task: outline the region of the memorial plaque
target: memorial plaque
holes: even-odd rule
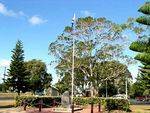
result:
[[[70,94],[69,91],[65,91],[61,97],[61,105],[64,107],[70,108],[71,102]]]

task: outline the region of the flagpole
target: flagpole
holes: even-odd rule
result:
[[[75,52],[74,51],[75,47],[74,40],[74,36],[72,36],[72,39],[73,43],[72,41],[73,45],[73,49],[72,52],[73,50],[72,57],[72,85],[71,98],[71,105],[73,105],[73,101],[74,91],[74,56]],[[75,13],[72,19],[72,34],[74,32],[74,28],[75,20]]]

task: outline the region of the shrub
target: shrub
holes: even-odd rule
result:
[[[115,99],[111,98],[105,99],[107,98],[93,97],[74,97],[74,104],[79,105],[83,105],[83,106],[91,104],[98,104],[100,103],[105,106],[105,108],[109,111],[113,110],[117,110],[130,111],[129,106],[130,104],[128,100],[124,99]],[[35,107],[37,106],[37,102],[38,103],[40,99],[42,99],[44,104],[43,107],[49,107],[53,106],[54,99],[56,103],[55,105],[59,105],[61,102],[61,97],[57,97],[43,96],[37,96],[39,97],[33,96],[17,96],[16,99],[16,106],[20,106],[24,100],[25,101],[28,103],[28,106]]]
[[[104,100],[104,99],[96,97],[75,97],[74,99],[74,103],[78,105],[84,105],[93,104],[91,103],[96,104],[103,102],[102,100]]]
[[[105,106],[105,108],[109,111],[113,110],[117,110],[130,111],[129,106],[130,105],[128,100],[124,99],[118,99],[108,98],[110,99],[95,97],[86,97],[88,98],[82,97],[75,97],[74,99],[74,103],[78,105],[84,105],[84,106],[92,103],[95,104],[99,104],[100,103]]]
[[[39,100],[41,100],[42,98],[43,102],[43,107],[49,107],[53,106],[54,101],[55,101],[55,105],[59,105],[61,102],[61,98],[59,97],[43,96],[18,96],[15,98],[16,102],[16,106],[24,105],[23,104],[23,102],[27,102],[28,104],[28,106],[35,107],[37,107]]]
[[[106,105],[105,106],[108,111],[115,110],[121,110],[126,111],[130,111],[129,105],[130,106],[129,100],[123,99],[106,99],[105,102],[106,100]]]

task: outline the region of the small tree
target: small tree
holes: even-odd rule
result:
[[[19,95],[21,91],[24,92],[26,92],[28,90],[27,81],[27,77],[26,79],[27,75],[26,70],[24,66],[24,54],[23,45],[21,41],[19,40],[18,40],[15,47],[12,52],[12,54],[10,68],[8,71],[8,78],[6,82],[6,83],[12,91],[17,91],[18,95]]]
[[[43,90],[48,88],[49,87],[50,87],[52,79],[52,75],[48,73],[47,72],[45,63],[40,60],[32,59],[34,60],[32,60],[25,62],[25,67],[28,73],[28,79],[29,77],[28,81],[30,86],[30,90],[34,93],[37,91],[38,91],[42,92]]]

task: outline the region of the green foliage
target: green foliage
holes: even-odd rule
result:
[[[108,95],[111,96],[117,94],[117,89],[122,89],[124,94],[125,89],[123,88],[125,88],[124,83],[125,85],[125,80],[126,76],[130,79],[132,78],[131,74],[125,65],[122,64],[116,61],[108,61],[100,63],[99,62],[95,62],[95,64],[94,68],[92,68],[94,72],[93,71],[94,75],[91,77],[84,76],[84,74],[81,70],[85,68],[85,69],[87,68],[83,66],[86,66],[86,59],[82,59],[81,62],[82,60],[82,69],[79,69],[77,68],[76,67],[75,72],[74,85],[78,87],[79,90],[80,88],[80,94],[85,95],[86,95],[86,90],[85,85],[87,85],[89,81],[93,83],[95,90],[96,88],[100,96],[105,96],[105,91],[106,89],[105,84],[106,80],[104,79],[108,78]],[[58,83],[57,82],[55,86],[58,90],[59,88],[59,92],[62,93],[67,90],[70,90],[71,88],[71,74],[67,72],[64,72],[61,79],[60,79]],[[76,58],[76,62],[78,62],[79,58],[78,61]],[[85,71],[90,71],[88,70],[87,70]],[[75,90],[78,92],[76,89]]]
[[[99,104],[98,103],[104,104],[105,100],[104,98],[94,97],[74,97],[74,103],[78,105],[82,105],[85,106],[89,104],[93,104],[91,103],[95,104]]]
[[[72,30],[72,27],[68,26],[66,26],[64,31],[69,33],[72,32],[73,28]]]
[[[143,53],[136,55],[135,58],[136,59],[140,61],[145,63],[146,62],[148,64],[150,64],[150,53]]]
[[[18,40],[15,47],[12,52],[13,53],[11,59],[12,57],[11,61],[10,68],[8,71],[8,79],[6,81],[7,86],[12,90],[15,91],[17,91],[18,94],[20,94],[20,91],[25,92],[28,90],[28,86],[27,77],[26,68],[24,66],[24,54],[23,45],[21,41],[19,40]]]
[[[150,17],[149,19],[150,11],[150,2],[146,2],[138,11],[143,13],[147,15],[141,16],[135,20],[138,21],[136,22],[146,25],[150,25]]]
[[[150,89],[148,89],[144,91],[143,95],[148,96],[150,95]]]
[[[85,98],[83,97],[75,97],[74,99],[74,103],[78,105],[82,105],[84,106],[89,104],[93,104],[91,103],[95,104],[102,103],[100,104],[105,105],[105,108],[109,111],[113,110],[117,110],[130,111],[130,105],[129,107],[130,103],[129,100],[123,99],[115,99],[111,98],[105,99],[107,98],[92,97]]]
[[[70,87],[69,84],[68,84],[65,82],[64,82],[60,81],[62,82],[57,82],[55,85],[55,86],[58,90],[60,94],[62,94],[66,91],[69,90]],[[69,80],[68,79],[68,81],[69,81]]]
[[[40,99],[41,100],[42,98],[43,102],[43,105],[44,103],[43,107],[51,107],[52,106],[54,101],[55,101],[57,106],[58,105],[61,103],[61,97],[57,97],[43,96],[17,96],[15,100],[16,100],[16,106],[19,106],[23,104],[23,102],[27,102],[28,104],[28,106],[35,107],[37,107],[37,105]]]
[[[25,62],[25,67],[27,71],[28,75],[28,79],[29,85],[30,90],[34,92],[35,94],[35,91],[42,91],[47,88],[50,87],[52,79],[52,75],[48,73],[47,72],[46,66],[45,63],[40,60],[32,59],[34,60],[31,60],[27,62]]]
[[[102,79],[106,79],[106,74],[103,74],[99,72],[98,63],[100,63],[104,61],[112,61],[118,59],[116,60],[124,61],[124,63],[129,64],[129,58],[131,62],[131,59],[126,55],[125,55],[123,51],[125,47],[126,39],[123,35],[125,29],[126,29],[132,26],[129,21],[127,24],[118,24],[106,19],[107,18],[95,18],[88,16],[90,17],[80,18],[76,19],[74,26],[68,27],[70,26],[66,26],[62,34],[59,35],[56,40],[49,45],[49,53],[55,56],[57,60],[56,60],[58,64],[56,67],[57,73],[60,77],[59,85],[57,84],[58,88],[59,87],[65,86],[65,89],[70,89],[69,82],[71,79],[72,57],[72,41],[73,37],[75,40],[74,45],[75,43],[75,66],[74,64],[75,72],[75,86],[77,86],[77,88],[75,88],[76,92],[83,92],[87,89],[91,91],[91,96],[94,95],[92,94],[97,95],[98,89],[98,85]],[[115,67],[111,70],[110,68],[111,74],[109,72],[108,75],[111,75],[114,70],[113,76],[114,75],[115,77],[122,76],[120,72],[122,68],[124,73],[123,65],[119,67],[121,68],[116,68]],[[68,78],[68,81],[67,79],[61,80],[64,78]],[[64,91],[59,91],[62,92]]]
[[[130,97],[133,98],[135,98],[139,96],[143,95],[144,90],[141,85],[140,83],[136,82],[131,86],[131,88]]]
[[[6,92],[7,89],[8,91],[8,85],[5,83],[1,83],[0,86],[0,92]]]
[[[146,14],[150,14],[150,2],[146,2],[138,11],[143,13]]]
[[[2,92],[3,86],[3,84],[0,84],[0,92]]]
[[[130,111],[130,104],[129,100],[123,99],[108,99],[104,100],[106,101],[106,109],[109,111],[113,110],[117,110]]]
[[[130,46],[130,49],[134,51],[139,52],[135,57],[135,59],[140,61],[143,65],[139,68],[140,72],[137,78],[137,81],[133,84],[132,89],[133,89],[132,93],[133,97],[138,96],[142,96],[145,90],[146,90],[150,89],[150,65],[149,67],[150,63],[150,36],[149,32],[150,20],[150,2],[146,2],[139,10],[139,12],[141,12],[146,15],[142,16],[141,16],[135,20],[137,21],[137,22],[141,24],[141,27],[143,24],[145,28],[143,34],[141,35],[145,34],[143,35],[145,36],[140,36],[140,40],[139,38],[138,41],[133,42]]]
[[[134,51],[141,52],[150,52],[150,47],[148,43],[137,41],[133,42],[132,42],[130,46],[130,49]]]
[[[117,88],[113,82],[109,80],[108,82],[107,80],[107,90],[108,92],[107,93],[109,97],[117,94]],[[105,82],[100,86],[99,91],[99,96],[100,96],[103,97],[101,96],[105,97],[106,95],[106,83]]]
[[[149,17],[141,16],[135,20],[139,23],[141,23],[146,25],[150,25],[150,18]]]
[[[124,99],[114,99],[110,98],[110,99],[95,97],[87,97],[89,98],[81,97],[74,97],[74,103],[77,105],[81,105],[85,106],[91,104],[95,104],[102,103],[100,104],[105,105],[105,108],[110,111],[113,110],[118,110],[116,109],[127,111],[129,110],[129,105],[130,105],[128,100]],[[40,99],[42,99],[44,104],[43,107],[49,107],[53,105],[53,103],[54,99],[58,106],[61,102],[61,98],[59,97],[53,97],[45,96],[41,97],[29,96],[17,96],[16,99],[16,106],[20,106],[25,100],[28,104],[28,106],[36,107],[37,104]]]

